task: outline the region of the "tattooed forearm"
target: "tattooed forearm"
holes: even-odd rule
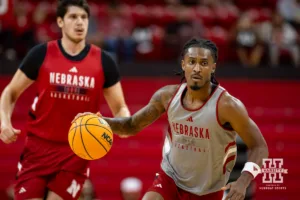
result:
[[[121,118],[104,118],[108,123],[111,126],[112,130],[115,134],[124,135],[134,135],[141,131],[144,128],[149,125],[157,119],[162,114],[152,105],[148,105],[132,116],[131,117]]]
[[[141,131],[144,128],[152,123],[157,119],[164,113],[165,109],[161,100],[161,95],[164,94],[160,91],[157,91],[153,96],[149,104],[133,115],[134,116],[123,118],[104,118],[108,123],[111,126],[112,130],[115,134],[124,135],[134,135]]]
[[[132,117],[118,118],[108,118],[104,117],[103,119],[109,124],[112,130],[115,134],[126,135],[135,135],[136,133],[132,125]]]

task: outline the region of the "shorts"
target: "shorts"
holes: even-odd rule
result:
[[[18,165],[18,171],[14,187],[15,199],[20,200],[35,198],[44,198],[49,190],[54,192],[65,200],[69,200],[77,199],[80,195],[83,183],[89,175],[89,161],[81,159],[73,153],[68,143],[60,143],[43,139],[29,133],[26,139],[25,146]]]
[[[159,193],[164,199],[165,200],[222,200],[223,196],[223,191],[221,191],[201,196],[196,195],[188,192],[180,188],[175,184],[174,180],[170,177],[162,170],[160,170],[160,172],[156,174],[156,177],[152,185],[148,190],[149,193],[150,191]]]

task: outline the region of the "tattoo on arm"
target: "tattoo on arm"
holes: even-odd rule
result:
[[[165,111],[164,103],[162,101],[162,95],[164,95],[164,90],[161,89],[156,92],[153,96],[150,101],[147,105],[132,116],[131,117],[119,118],[104,118],[108,123],[111,127],[113,132],[120,135],[134,135],[140,131],[144,128],[152,123],[160,117]]]

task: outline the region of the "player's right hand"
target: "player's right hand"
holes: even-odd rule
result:
[[[100,112],[95,113],[97,114],[89,112],[85,112],[83,113],[78,113],[72,121],[71,123],[73,123],[75,121],[80,117],[87,115],[96,115],[101,118],[103,117],[100,113]]]
[[[21,132],[22,131],[14,128],[10,125],[7,125],[3,124],[2,123],[1,128],[0,138],[4,143],[9,144],[16,141],[18,136]]]

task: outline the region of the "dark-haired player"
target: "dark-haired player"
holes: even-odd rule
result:
[[[166,86],[157,91],[146,106],[132,116],[125,118],[104,118],[110,125],[114,133],[121,135],[134,135],[153,122],[166,112],[168,116],[169,126],[169,133],[166,138],[163,153],[163,159],[161,165],[161,170],[157,174],[152,186],[142,200],[222,200],[223,190],[230,189],[226,199],[237,200],[244,199],[246,190],[253,178],[259,173],[263,158],[268,158],[268,150],[267,145],[258,127],[250,118],[242,102],[229,94],[216,80],[214,76],[218,54],[216,45],[208,40],[191,39],[184,45],[182,64],[182,74],[187,82],[180,85],[172,85]],[[237,150],[235,139],[238,133],[250,150],[248,161],[237,181],[226,185],[235,163]]]
[[[70,123],[77,113],[87,111],[96,112],[99,108],[99,102],[102,92],[114,116],[124,117],[131,115],[125,103],[120,82],[120,75],[115,63],[107,53],[93,45],[86,44],[85,40],[87,32],[90,12],[88,4],[85,0],[59,0],[57,10],[57,22],[62,31],[62,39],[35,46],[24,59],[12,80],[4,90],[1,97],[1,131],[0,138],[5,143],[15,142],[20,131],[13,128],[11,121],[12,112],[16,101],[23,91],[35,81],[37,86],[37,94],[31,107],[27,127],[27,135],[25,147],[18,165],[18,172],[15,187],[15,199],[46,199],[50,200],[69,199],[78,199],[83,184],[89,173],[88,162],[76,156],[71,150],[68,143],[68,131]]]

